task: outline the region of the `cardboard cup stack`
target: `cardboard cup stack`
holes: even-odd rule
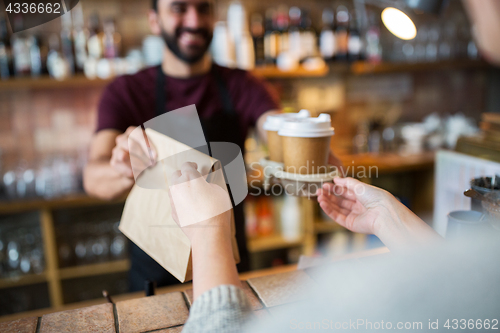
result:
[[[331,126],[331,119],[329,114],[321,114],[316,118],[289,119],[283,122],[277,134],[282,138],[283,159],[285,171],[290,173],[307,174],[322,174],[328,172],[328,156],[331,138],[334,134],[334,130]]]
[[[262,127],[267,131],[269,154],[269,160],[276,162],[283,163],[283,148],[282,137],[278,133],[283,123],[288,120],[301,119],[305,119],[311,116],[308,110],[302,110],[298,113],[286,113],[273,115],[267,117],[266,121]]]

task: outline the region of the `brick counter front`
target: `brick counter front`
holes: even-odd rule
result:
[[[40,331],[41,333],[58,332],[90,332],[115,333],[115,323],[112,304],[108,303],[79,309],[65,311],[49,314],[42,316]]]
[[[182,292],[174,292],[153,296],[117,302],[116,305],[109,303],[77,309],[48,314],[41,317],[30,317],[8,322],[0,323],[0,333],[33,333],[37,332],[44,333],[84,332],[127,333],[159,332],[170,333],[181,332],[183,325],[188,318],[190,306],[193,300],[192,289]],[[282,304],[298,298],[295,293],[303,289],[304,271],[293,271],[285,273],[249,279],[248,283],[242,280],[242,285],[251,303],[257,319],[264,319],[270,316],[270,311],[266,304]],[[282,285],[278,294],[269,289],[275,289],[277,281],[281,281]]]
[[[145,332],[159,329],[172,327],[181,325],[185,323],[189,314],[187,305],[181,292],[174,292],[167,294],[119,302],[116,305],[118,320],[118,328],[121,333],[126,333]]]
[[[109,303],[43,315],[41,318],[32,316],[7,322],[0,322],[0,333],[47,333],[82,332],[146,333],[151,332],[160,333],[176,333],[181,332],[184,324],[188,318],[190,307],[193,301],[192,289],[187,286],[184,292],[179,291],[122,301],[115,304]],[[264,320],[287,312],[293,304],[307,297],[308,292],[321,281],[321,275],[313,268],[295,271],[295,267],[284,268],[281,273],[258,271],[241,274],[243,288],[250,301],[256,320]],[[358,260],[377,255],[383,255],[388,252],[387,248],[380,248],[336,258],[331,264],[346,260]]]

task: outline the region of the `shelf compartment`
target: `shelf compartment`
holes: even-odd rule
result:
[[[129,291],[128,272],[116,272],[118,273],[103,274],[62,280],[63,300],[63,304],[67,304],[95,300],[102,299],[103,295],[103,290],[105,290],[114,298],[115,295],[127,294]]]
[[[37,199],[18,200],[6,201],[0,201],[0,214],[8,214],[33,210],[50,209],[56,209],[74,207],[109,205],[116,203],[121,203],[125,202],[125,197],[116,200],[108,201],[93,198],[85,194],[74,194],[58,198],[50,199],[37,198]]]
[[[16,287],[43,283],[47,282],[47,278],[45,273],[41,273],[39,274],[30,274],[22,275],[14,277],[6,278],[0,278],[0,289]]]
[[[279,249],[289,248],[303,245],[303,238],[299,238],[294,240],[289,240],[280,235],[271,235],[273,236],[268,236],[249,239],[247,243],[248,250],[253,253]]]
[[[0,80],[0,90],[8,90],[6,91],[29,89],[55,89],[78,88],[103,88],[114,80],[115,77],[107,79],[89,79],[83,75],[79,74],[63,80],[57,80],[48,76],[44,76],[37,78],[26,77],[16,78],[11,78],[4,80]],[[250,71],[257,76],[267,78],[282,78],[305,77],[319,77],[327,75],[329,71],[328,65],[320,69],[311,71],[307,70],[302,67],[292,71],[283,71],[274,66],[260,66]]]
[[[319,220],[314,223],[314,231],[316,234],[320,234],[334,232],[346,230],[346,229],[337,223],[333,221],[329,221]]]
[[[259,66],[250,71],[256,76],[271,79],[313,77],[322,77],[328,75],[329,72],[344,74],[352,74],[357,75],[427,71],[436,70],[485,69],[492,68],[489,64],[484,61],[463,59],[465,60],[456,60],[432,62],[414,63],[392,63],[388,62],[375,64],[361,61],[350,64],[346,63],[333,63],[316,70],[307,70],[301,66],[294,70],[288,71],[284,71],[272,65]],[[0,80],[0,90],[8,91],[28,89],[55,89],[78,88],[103,88],[116,78],[102,79],[87,79],[82,73],[63,80],[57,80],[48,76],[44,76],[37,78],[25,77]]]
[[[43,76],[36,78],[29,77],[11,78],[4,80],[0,80],[0,90],[12,90],[35,89],[55,89],[66,88],[103,87],[110,83],[113,79],[89,79],[81,74],[62,80],[57,80],[48,76]]]
[[[266,78],[284,78],[307,77],[320,77],[328,75],[329,69],[327,65],[319,69],[315,70],[308,70],[301,66],[295,70],[287,71],[280,70],[277,66],[268,65],[266,66],[261,66],[257,67],[251,71],[254,75]]]
[[[378,74],[388,73],[407,72],[437,71],[442,70],[476,69],[482,69],[491,68],[485,61],[462,59],[464,60],[454,60],[431,62],[409,63],[390,63],[390,62],[374,64],[367,62],[356,62],[351,65],[350,72],[355,75]]]
[[[86,277],[100,275],[123,272],[127,272],[130,268],[130,262],[127,258],[122,260],[112,261],[93,264],[78,266],[63,268],[59,270],[59,275],[61,279],[70,279],[82,277]]]

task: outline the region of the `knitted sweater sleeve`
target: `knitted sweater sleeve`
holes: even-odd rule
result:
[[[246,322],[252,314],[250,304],[247,297],[242,289],[232,285],[222,285],[213,288],[202,294],[193,304],[190,310],[190,315],[183,329],[182,333],[206,333],[211,332],[218,333],[241,332]]]

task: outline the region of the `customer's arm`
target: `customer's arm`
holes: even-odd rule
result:
[[[186,227],[185,229],[193,229],[188,232],[192,247],[193,283],[194,300],[196,301],[200,295],[213,288],[222,285],[232,285],[237,287],[241,286],[234,259],[231,240],[230,213],[226,212],[213,218],[204,222],[200,222],[201,225],[194,225]]]
[[[387,246],[391,249],[401,249],[406,247],[426,244],[442,239],[434,230],[388,192],[379,188],[365,184],[352,178],[334,178],[335,184],[328,183],[324,184],[322,189],[318,190],[318,200],[321,207],[327,215],[341,225],[354,232],[374,234]]]
[[[496,0],[464,0],[463,2],[470,20],[475,41],[477,43],[483,57],[488,61],[497,66],[500,66],[500,43],[498,42],[500,39],[500,1]]]
[[[145,140],[141,132],[133,132],[137,127],[129,127],[125,133],[110,129],[102,130],[95,134],[90,145],[89,156],[89,160],[84,170],[83,176],[83,180],[85,191],[90,195],[106,200],[114,199],[129,192],[134,184],[134,174],[132,168],[132,160],[136,170],[140,169],[144,169],[151,164],[150,157],[154,158],[155,152],[151,148],[151,156]]]
[[[170,180],[170,195],[174,218],[191,242],[192,252],[193,286],[194,302],[190,310],[190,315],[183,332],[240,332],[251,311],[247,297],[241,288],[232,249],[231,220],[231,211],[224,208],[231,207],[228,193],[217,185],[208,183],[197,170],[197,165],[193,163],[185,163],[180,170],[173,174]],[[197,223],[186,225],[185,217],[195,215],[200,219]]]

